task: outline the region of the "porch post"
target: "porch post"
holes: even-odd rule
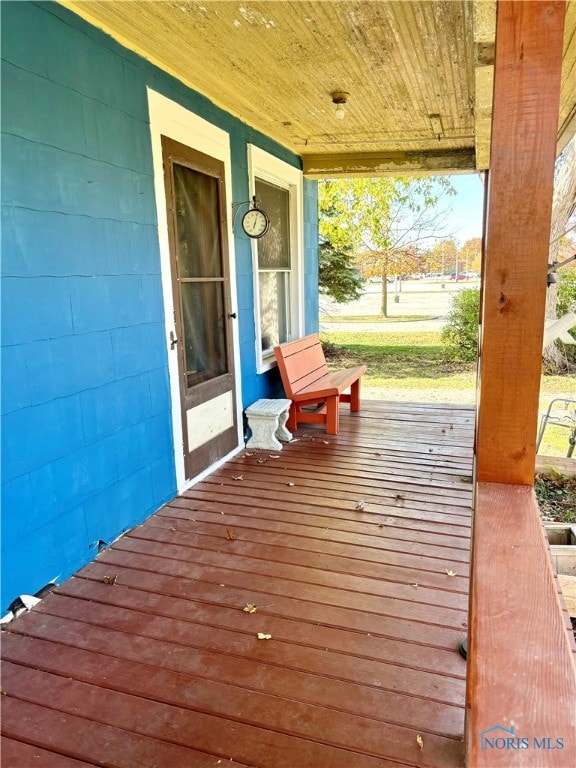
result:
[[[483,301],[480,352],[479,407],[477,425],[477,476],[479,481],[532,485],[534,480],[538,410],[554,168],[557,139],[565,6],[564,0],[498,0],[497,15],[493,115],[483,278]]]

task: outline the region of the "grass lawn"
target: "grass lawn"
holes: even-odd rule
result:
[[[440,332],[411,332],[401,333],[371,332],[323,332],[321,336],[329,363],[335,367],[350,366],[365,363],[369,369],[362,382],[363,394],[367,399],[403,400],[409,402],[445,402],[474,404],[476,396],[476,364],[454,362],[448,359],[447,348],[442,344]],[[553,376],[543,376],[541,385],[540,412],[543,413],[553,397],[576,397],[576,383],[573,377]],[[547,455],[565,456],[568,448],[569,429],[551,426],[546,429],[539,453]]]

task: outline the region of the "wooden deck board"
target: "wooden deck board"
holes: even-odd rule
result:
[[[339,436],[326,436],[323,431],[306,425],[276,458],[265,452],[243,452],[129,533],[10,626],[3,641],[3,728],[8,768],[29,765],[187,766],[246,765],[274,768],[380,768],[406,766],[461,767],[466,665],[456,649],[466,633],[474,412],[470,407],[367,403],[357,415],[342,409]],[[258,604],[254,615],[242,610],[247,603]],[[258,640],[257,632],[271,633],[272,640]],[[105,576],[116,577],[116,584],[105,584]]]

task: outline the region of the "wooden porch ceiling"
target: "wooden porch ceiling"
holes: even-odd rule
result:
[[[488,168],[492,106],[493,61],[496,0],[431,0],[404,2],[381,0],[373,2],[294,0],[252,2],[201,0],[150,2],[146,0],[61,0],[61,3],[200,92],[225,109],[304,157],[304,172],[313,177],[334,175],[479,170]],[[563,146],[576,129],[576,0],[570,0],[567,13],[562,99],[559,120],[559,147]],[[349,92],[346,119],[335,120],[331,92]]]
[[[425,765],[429,768],[461,767],[466,666],[457,649],[467,630],[469,546],[472,488],[473,408],[367,402],[359,414],[342,413],[340,435],[327,437],[322,430],[308,427],[276,458],[265,452],[243,453],[131,531],[27,614],[13,622],[3,637],[3,766],[105,765],[121,767],[255,765],[265,768],[378,768]],[[259,607],[251,614],[242,610],[249,602]],[[257,640],[257,632],[272,634],[270,640]]]

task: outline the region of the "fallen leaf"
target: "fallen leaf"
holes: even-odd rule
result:
[[[267,462],[267,459],[263,458],[264,459],[258,459],[257,462],[258,464],[262,464]]]
[[[422,737],[418,734],[416,737],[416,739],[419,749],[423,750],[424,744]]]
[[[451,423],[449,427],[451,429],[449,430],[453,430],[454,429],[454,425],[452,424]]]
[[[102,581],[106,584],[112,585],[116,584],[118,576],[118,574],[113,574],[115,575],[108,576],[104,576]]]
[[[279,455],[275,455],[269,454],[269,458],[275,459],[279,459],[280,457]]]
[[[378,452],[374,452],[373,455],[376,456],[382,456],[382,453]]]
[[[242,474],[238,476],[232,476],[232,479],[236,481],[240,481],[244,479]]]
[[[455,572],[451,570],[446,570],[446,574],[451,577],[458,575]]]
[[[267,640],[272,639],[272,635],[259,632],[258,634],[257,632],[257,638],[260,640]]]
[[[293,487],[296,485],[292,482],[288,482],[287,485],[289,487]]]
[[[256,604],[248,603],[243,609],[243,611],[252,614],[256,612],[257,608]]]
[[[443,429],[441,430],[442,434],[446,434],[446,429]]]
[[[1,689],[0,691],[0,695],[5,696],[7,695],[7,692],[5,690]]]
[[[236,540],[236,535],[233,530],[232,530],[228,528],[227,527],[226,534],[227,539],[231,541]]]
[[[245,456],[253,456],[254,454],[254,452],[247,452],[249,451],[245,452]]]
[[[171,531],[176,532],[176,528],[171,526],[170,529]]]
[[[413,586],[411,587],[418,588],[418,583],[414,583],[410,585]]]
[[[356,502],[355,510],[361,510],[364,508],[365,502],[362,500],[360,500]]]
[[[294,438],[289,442],[294,443],[299,441],[299,439],[298,438]]]
[[[383,528],[384,526],[384,524],[378,524],[378,525],[379,528]]]
[[[329,443],[330,442],[326,440],[322,440],[322,443],[328,445]]]

